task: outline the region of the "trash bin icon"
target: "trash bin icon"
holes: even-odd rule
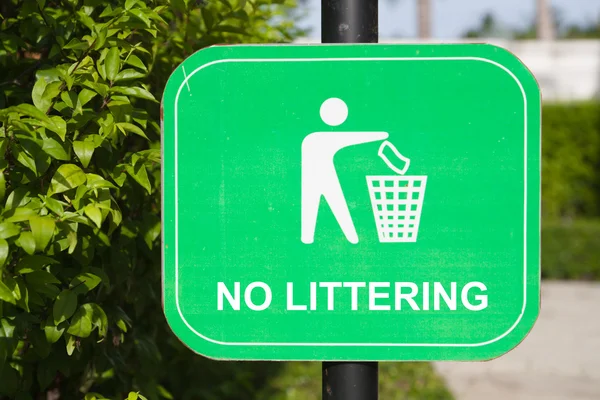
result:
[[[378,234],[380,242],[416,242],[427,180],[427,176],[391,176],[367,176],[367,182]]]

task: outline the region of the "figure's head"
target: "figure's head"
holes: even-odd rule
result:
[[[320,115],[323,121],[328,125],[333,126],[337,126],[342,124],[346,119],[348,115],[348,108],[345,102],[338,98],[329,98],[323,102],[320,108]]]

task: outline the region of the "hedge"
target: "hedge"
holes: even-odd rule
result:
[[[544,105],[542,119],[542,214],[543,218],[542,239],[542,278],[555,279],[600,280],[600,201],[600,103],[594,102]]]
[[[574,104],[547,105],[543,106],[542,125],[542,204],[543,216],[551,218],[564,217],[600,217],[600,103],[578,103]]]
[[[551,220],[543,222],[542,237],[542,277],[552,279],[600,280],[600,219],[588,220],[560,221]]]

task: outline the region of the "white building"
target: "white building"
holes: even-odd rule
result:
[[[543,101],[552,102],[578,101],[595,99],[600,100],[600,40],[576,40],[542,41],[533,40],[521,41],[514,41],[497,39],[481,40],[475,41],[490,43],[503,47],[515,54],[533,73],[541,87]],[[416,43],[412,40],[382,39],[379,43]],[[297,40],[298,43],[320,43],[317,39],[304,39]],[[446,41],[443,43],[473,43],[473,41],[457,40],[455,41]],[[431,41],[426,43],[440,43]]]

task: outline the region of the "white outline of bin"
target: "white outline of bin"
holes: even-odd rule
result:
[[[378,234],[380,242],[416,242],[417,238],[427,180],[427,176],[367,176],[367,182]]]

